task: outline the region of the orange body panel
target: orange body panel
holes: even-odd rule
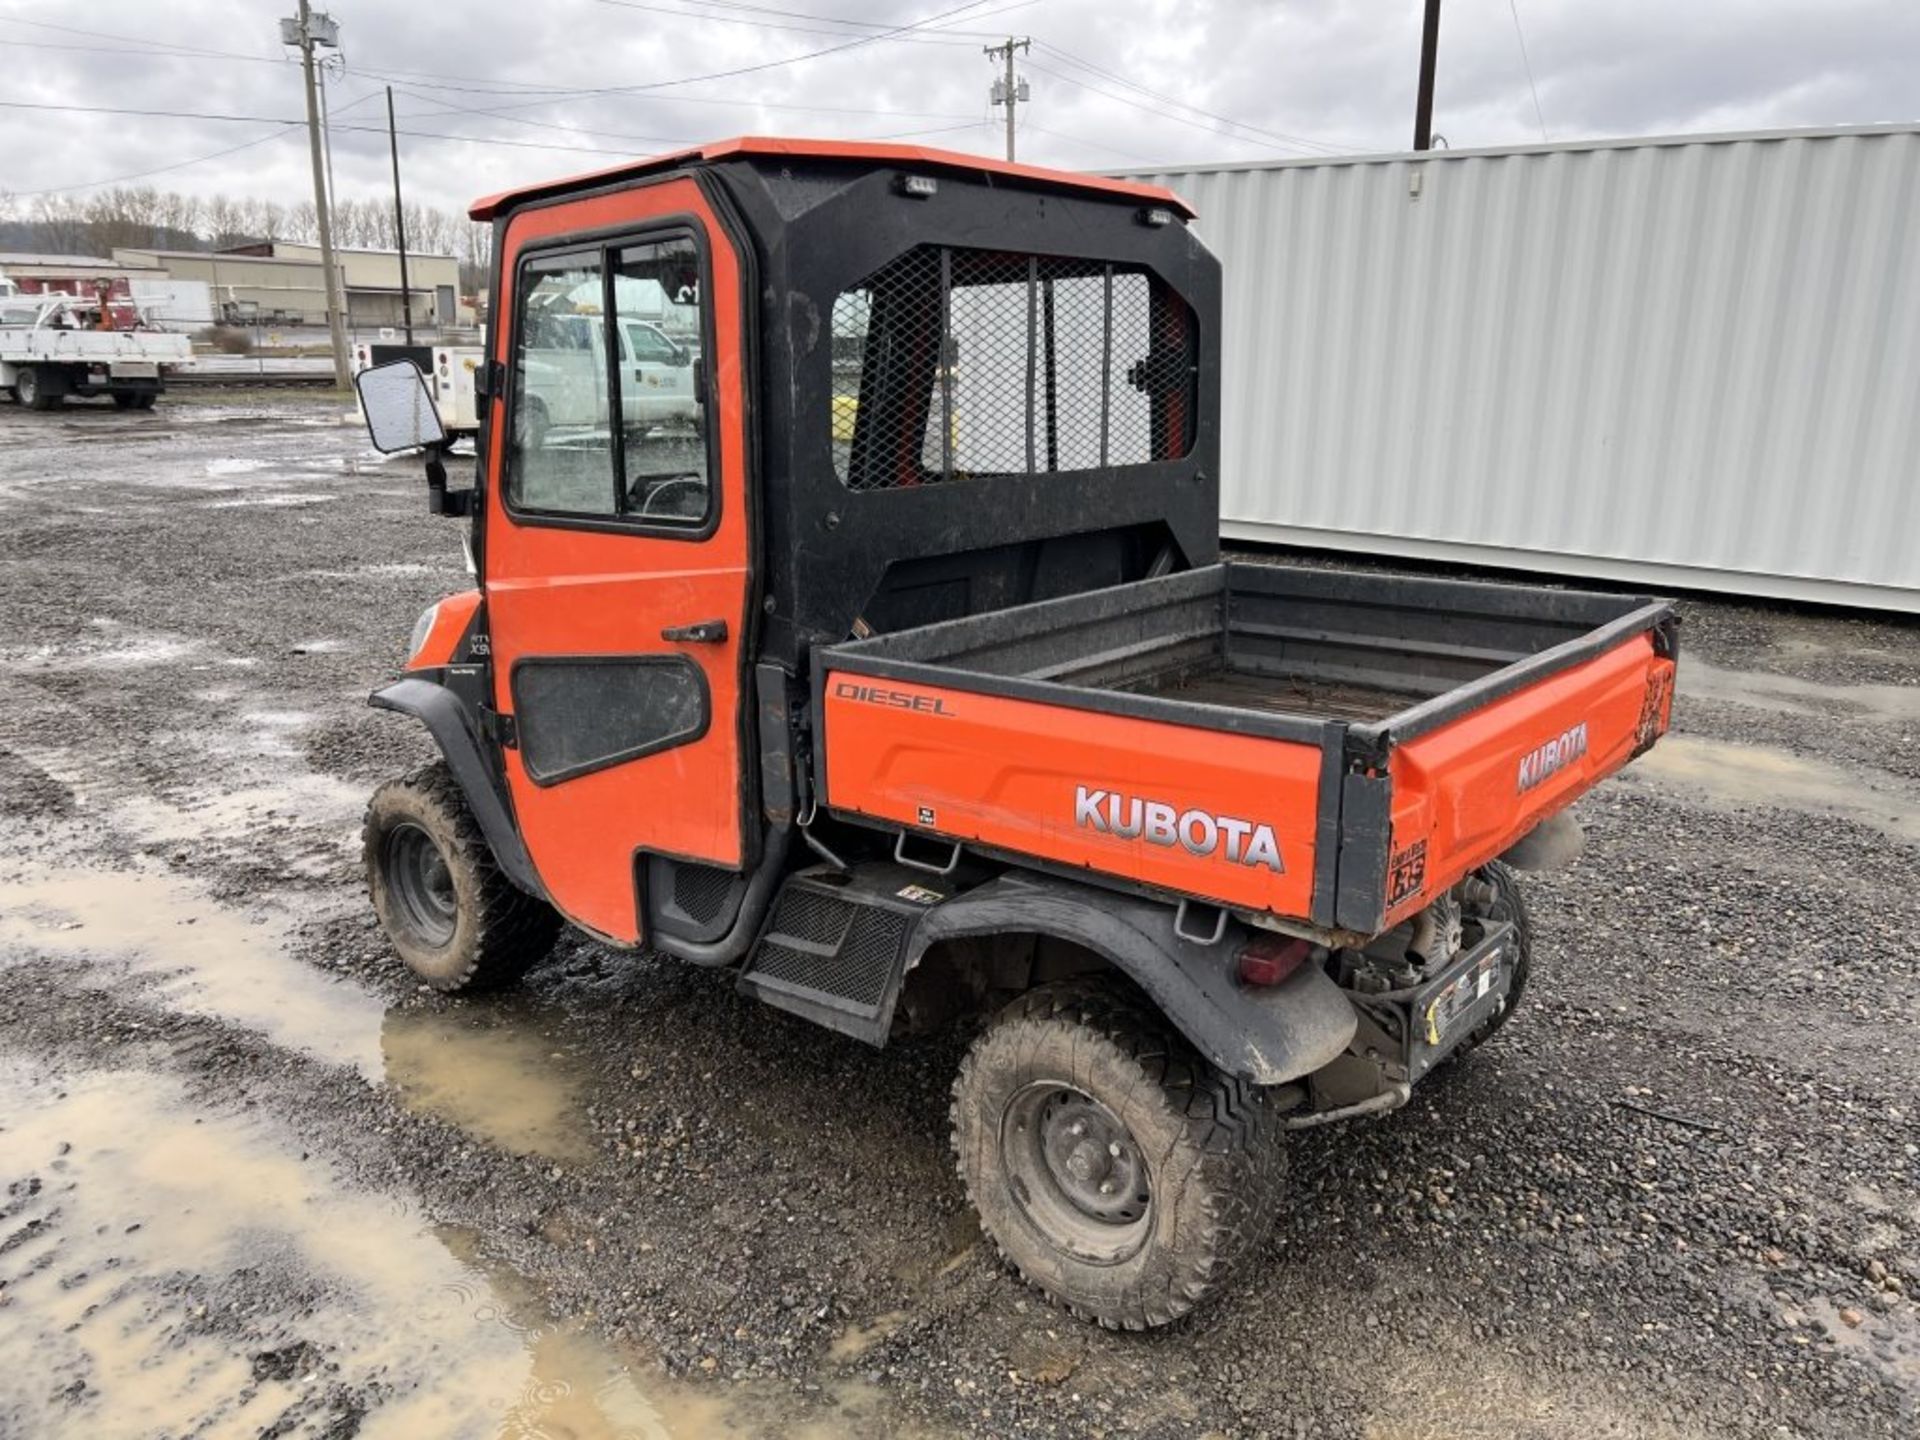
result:
[[[538,239],[643,225],[654,217],[691,217],[704,228],[711,258],[710,295],[715,341],[708,391],[716,413],[709,439],[718,449],[719,526],[706,540],[516,522],[504,508],[503,442],[491,445],[486,520],[486,590],[498,709],[513,712],[510,678],[515,660],[532,655],[681,654],[701,665],[711,697],[711,723],[702,739],[543,788],[530,780],[517,750],[504,752],[517,823],[541,881],[563,914],[602,935],[626,943],[640,939],[635,880],[635,852],[649,849],[727,866],[742,864],[739,650],[746,632],[749,537],[745,466],[741,274],[731,244],[694,181],[687,177],[523,212],[506,229],[493,355],[509,362],[517,252]],[[662,628],[723,619],[729,632],[723,643],[677,644],[662,641]],[[493,397],[490,433],[504,435],[504,398]]]
[[[1668,727],[1675,662],[1656,655],[1651,637],[1642,633],[1580,665],[1536,683],[1397,748],[1391,757],[1392,835],[1387,918],[1389,925],[1413,913],[1473,868],[1501,854],[1540,821],[1556,813],[1623,765]]]
[[[451,662],[455,651],[481,600],[480,592],[476,589],[456,593],[441,600],[426,638],[408,659],[405,667],[408,671],[443,666]]]
[[[1170,892],[1283,915],[1306,916],[1312,896],[1321,752],[1314,746],[831,671],[825,682],[826,802],[833,808],[1116,876]]]

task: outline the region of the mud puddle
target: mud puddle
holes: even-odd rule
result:
[[[355,1068],[375,1082],[384,1074],[380,1037],[384,1007],[378,999],[349,984],[332,980],[287,955],[276,926],[251,923],[212,903],[196,887],[155,871],[0,870],[0,945],[94,962],[88,983],[111,985],[125,972],[150,977],[163,1004],[180,1012],[209,1016],[259,1033],[282,1046]]]
[[[1688,655],[1680,664],[1679,685],[1682,697],[1737,704],[1789,714],[1832,715],[1838,709],[1851,714],[1899,724],[1920,723],[1920,686],[1881,684],[1838,685],[1767,672],[1730,670]]]
[[[89,966],[84,983],[104,989],[130,973],[151,983],[148,996],[175,1012],[211,1017],[328,1062],[351,1066],[371,1083],[388,1085],[405,1108],[440,1119],[501,1150],[570,1163],[590,1161],[594,1150],[584,1120],[585,1066],[533,1016],[512,1008],[388,1010],[382,1000],[346,980],[333,980],[286,953],[283,934],[274,924],[253,924],[208,900],[196,887],[162,873],[76,870],[0,873],[0,948],[81,959]]]
[[[510,1270],[484,1261],[471,1234],[433,1226],[408,1200],[357,1190],[295,1136],[259,1114],[200,1109],[175,1081],[148,1073],[113,1072],[54,1079],[0,1064],[0,1176],[8,1184],[0,1219],[0,1287],[8,1322],[0,1328],[0,1433],[42,1437],[273,1435],[398,1440],[547,1436],[587,1440],[702,1440],[706,1437],[899,1435],[904,1432],[869,1389],[843,1385],[809,1406],[774,1385],[697,1386],[675,1381],[640,1357],[594,1338],[584,1326],[551,1320],[537,1288]]]
[[[1912,787],[1890,776],[1875,773],[1869,782],[1858,772],[1776,748],[1709,739],[1694,735],[1670,734],[1621,773],[1621,782],[1695,796],[1714,806],[1738,810],[1760,808],[1788,810],[1866,825],[1899,840],[1920,844],[1920,796]]]
[[[570,1162],[586,1161],[594,1153],[580,1096],[587,1076],[576,1058],[524,1020],[504,1017],[491,1006],[489,1014],[431,1009],[388,1012],[381,1026],[380,1043],[386,1080],[408,1108],[440,1118],[503,1150]]]

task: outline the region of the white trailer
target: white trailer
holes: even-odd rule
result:
[[[352,374],[395,359],[410,359],[425,375],[443,427],[452,438],[476,436],[478,429],[476,372],[485,359],[484,346],[420,345],[361,341],[354,344],[351,359]]]
[[[186,336],[151,329],[117,330],[100,328],[100,308],[96,303],[65,297],[17,296],[0,301],[0,385],[21,405],[38,411],[56,408],[68,396],[110,395],[120,409],[149,409],[163,389],[166,372],[191,362],[191,345]]]
[[[1195,228],[1224,266],[1221,528],[1229,538],[1914,612],[1920,609],[1920,222],[1920,127],[1907,124],[1181,167],[1131,175],[1172,187],[1199,212]]]

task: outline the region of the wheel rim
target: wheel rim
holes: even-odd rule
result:
[[[1055,1082],[1035,1082],[1013,1095],[1003,1114],[1000,1145],[1009,1187],[1019,1209],[1048,1242],[1079,1260],[1102,1265],[1120,1264],[1145,1245],[1152,1219],[1152,1184],[1146,1159],[1127,1127],[1105,1106],[1077,1088]]]
[[[399,914],[421,942],[430,947],[442,947],[452,939],[457,923],[458,899],[447,860],[434,840],[422,827],[409,822],[397,825],[386,834],[383,846],[383,862],[388,888]]]
[[[32,369],[23,369],[17,375],[15,385],[18,398],[22,403],[31,404],[38,398],[40,387],[38,377]]]

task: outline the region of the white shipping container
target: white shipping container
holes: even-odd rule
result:
[[[1199,211],[1196,229],[1224,265],[1222,512],[1228,537],[1920,612],[1920,126],[1876,126],[1196,167],[1135,175],[1174,188]]]

